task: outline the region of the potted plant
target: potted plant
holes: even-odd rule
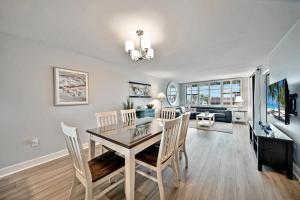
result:
[[[126,102],[123,102],[123,106],[124,110],[126,110],[133,109],[134,105],[134,102],[131,102],[129,98],[128,98]]]

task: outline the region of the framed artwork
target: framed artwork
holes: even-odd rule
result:
[[[88,104],[88,73],[84,72],[67,69],[62,68],[54,67],[54,92],[55,104],[56,106],[71,105],[81,105]]]
[[[151,85],[149,84],[134,82],[129,82],[129,97],[136,97],[151,98]]]

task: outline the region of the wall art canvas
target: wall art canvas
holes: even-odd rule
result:
[[[146,97],[150,98],[151,96],[151,85],[149,84],[133,82],[129,82],[129,90],[130,88],[129,95],[131,97]]]
[[[62,68],[54,67],[54,81],[55,105],[59,106],[64,105],[77,105],[88,104],[88,73],[84,72],[67,69]]]

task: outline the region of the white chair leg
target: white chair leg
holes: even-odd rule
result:
[[[164,190],[163,186],[162,173],[161,171],[157,171],[157,180],[159,189],[160,197],[161,200],[165,200]]]
[[[183,152],[185,156],[186,169],[187,167],[188,169],[188,159],[185,146],[183,146]]]
[[[179,151],[179,158],[181,161],[182,157],[182,151]]]
[[[100,156],[101,155],[106,152],[106,151],[105,147],[101,145],[99,151]]]
[[[93,186],[92,185],[88,185],[85,189],[85,200],[92,200],[93,196],[93,187],[92,189]]]
[[[172,167],[173,171],[175,174],[176,179],[175,186],[178,187],[179,187],[180,175],[179,166],[179,162],[178,153],[179,152],[175,153],[175,156],[172,162]]]
[[[76,190],[78,183],[79,182],[75,176],[74,175],[73,180],[70,193],[69,196],[69,200],[71,200],[75,199],[76,194]]]

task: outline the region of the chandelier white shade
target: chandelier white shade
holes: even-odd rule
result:
[[[134,50],[134,42],[132,41],[126,41],[125,44],[125,51],[128,52]]]
[[[146,38],[142,38],[141,46],[142,50],[150,49],[151,48],[151,44],[150,40]]]
[[[154,56],[154,51],[151,47],[151,43],[149,39],[143,36],[144,33],[143,30],[137,30],[136,33],[139,37],[139,45],[138,49],[135,49],[133,41],[126,41],[125,44],[125,52],[128,53],[132,60],[136,61],[141,60],[148,60],[150,61]]]
[[[148,59],[152,59],[154,56],[154,50],[150,48],[151,49],[148,49],[147,55],[146,55]]]

